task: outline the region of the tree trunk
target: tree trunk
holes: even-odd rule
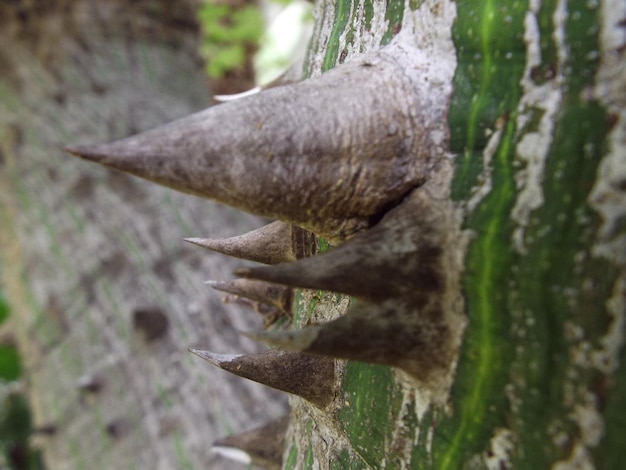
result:
[[[309,57],[308,73],[314,75],[367,50],[379,47],[400,31],[410,34],[417,45],[442,58],[451,52],[457,63],[448,121],[455,167],[451,190],[468,244],[459,243],[456,254],[465,261],[462,283],[468,322],[451,391],[445,407],[390,367],[353,362],[340,365],[338,400],[327,414],[299,399],[292,399],[292,419],[284,468],[433,468],[438,469],[501,468],[619,468],[626,379],[623,344],[626,286],[626,240],[623,223],[626,207],[626,127],[625,8],[623,2],[457,2],[428,0],[415,2],[390,1],[385,3],[362,1],[317,2],[316,27]],[[341,299],[330,297],[327,318],[332,318]],[[308,324],[309,305],[303,307],[301,325]],[[316,322],[324,318],[318,303]]]
[[[56,434],[40,439],[49,468],[234,468],[209,452],[212,441],[234,430],[244,430],[285,413],[284,397],[255,383],[246,384],[210,368],[185,350],[190,347],[206,347],[225,353],[255,351],[258,347],[236,332],[258,328],[261,323],[248,312],[225,313],[218,298],[201,283],[208,277],[227,277],[234,265],[220,256],[211,256],[182,242],[184,236],[228,236],[258,226],[261,222],[212,203],[185,196],[68,157],[61,148],[72,142],[106,140],[138,132],[207,106],[208,96],[201,62],[197,57],[198,28],[195,19],[195,2],[129,2],[111,1],[5,2],[0,8],[0,92],[2,107],[0,115],[0,231],[3,285],[11,304],[15,329],[28,372],[28,385],[37,426],[54,425]]]

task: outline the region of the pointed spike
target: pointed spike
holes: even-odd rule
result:
[[[283,313],[290,314],[292,310],[293,289],[288,287],[263,281],[259,281],[247,279],[235,279],[228,281],[206,281],[205,283],[217,290],[246,298],[266,304],[275,307]]]
[[[297,256],[293,238],[293,226],[284,222],[276,221],[258,229],[239,236],[221,239],[186,238],[185,240],[202,247],[231,256],[271,265],[286,262],[295,261]]]
[[[289,421],[289,416],[284,416],[265,425],[246,432],[220,439],[213,444],[212,450],[221,455],[246,464],[252,463],[271,470],[282,468],[282,457],[284,449],[285,437]]]
[[[189,353],[190,352],[204,359],[214,365],[220,368],[220,364],[226,362],[230,362],[236,359],[242,355],[224,354],[213,353],[209,351],[196,349],[189,349]]]
[[[246,336],[256,341],[265,343],[269,346],[297,352],[309,351],[320,333],[322,327],[318,326],[310,326],[300,330],[282,331],[256,332],[241,332]]]
[[[195,349],[190,351],[214,365],[234,374],[301,397],[321,408],[329,404],[334,396],[334,362],[327,358],[316,357],[294,352],[289,352],[281,350],[270,350],[257,354],[234,356],[221,355]]]
[[[434,72],[432,58],[406,43],[396,41],[382,49],[354,60],[309,80],[269,89],[255,95],[218,105],[141,134],[111,143],[66,147],[70,153],[181,191],[216,200],[252,213],[298,225],[332,240],[341,240],[368,226],[391,205],[427,180],[435,163],[445,156],[442,139],[448,134],[446,115],[450,90],[438,81],[424,79]],[[369,119],[362,119],[364,108]]]

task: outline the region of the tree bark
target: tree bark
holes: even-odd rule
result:
[[[487,3],[434,1],[406,2],[331,1],[316,3],[316,26],[307,63],[310,76],[387,42],[398,32],[408,33],[421,48],[443,55],[451,51],[457,63],[448,122],[456,172],[450,189],[468,242],[457,247],[457,255],[464,260],[463,290],[468,323],[452,388],[445,406],[390,367],[338,361],[338,400],[325,413],[296,398],[292,399],[292,419],[285,456],[285,468],[434,468],[438,469],[511,468],[619,468],[626,378],[623,356],[626,274],[626,239],[622,222],[626,211],[626,102],[624,5],[610,0],[583,4],[556,1]],[[347,304],[343,296],[310,297],[299,313],[300,325],[318,322],[334,318]]]
[[[204,347],[224,353],[255,351],[259,348],[236,331],[258,328],[261,322],[247,311],[225,310],[202,283],[206,277],[226,278],[236,264],[183,243],[184,236],[231,236],[261,225],[258,220],[209,202],[172,192],[68,157],[61,148],[69,143],[101,141],[133,134],[205,107],[209,100],[201,62],[197,56],[198,27],[195,21],[195,2],[129,2],[103,1],[8,2],[0,6],[1,111],[0,116],[0,231],[3,287],[9,296],[14,326],[28,373],[27,380],[37,426],[54,425],[56,434],[39,440],[49,468],[235,468],[210,454],[211,441],[230,432],[248,429],[285,412],[284,398],[256,384],[248,384],[211,368],[185,350],[190,347]]]

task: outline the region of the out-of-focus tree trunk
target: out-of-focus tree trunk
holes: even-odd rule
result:
[[[209,102],[202,67],[196,55],[197,35],[193,1],[153,1],[131,2],[104,0],[100,1],[70,1],[4,2],[0,7],[0,227],[2,280],[12,308],[14,324],[28,371],[28,385],[37,425],[54,425],[57,433],[40,441],[50,468],[222,468],[209,452],[211,441],[229,432],[248,429],[284,412],[284,402],[265,388],[229,377],[186,352],[187,347],[202,347],[225,353],[252,351],[256,347],[236,333],[254,327],[255,318],[248,312],[225,313],[218,297],[201,284],[205,278],[228,278],[233,263],[184,244],[183,236],[230,236],[260,225],[256,220],[214,204],[183,195],[70,158],[60,150],[67,143],[103,141],[132,134],[202,108]],[[165,332],[157,326],[167,319]]]

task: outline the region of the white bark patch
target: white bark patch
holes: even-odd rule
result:
[[[315,25],[311,40],[310,49],[310,55],[308,59],[310,72],[310,77],[314,77],[321,74],[327,45],[330,37],[334,28],[335,12],[336,2],[330,1],[315,2],[313,10],[313,16],[315,19]]]
[[[398,36],[403,38],[407,38],[428,56],[433,58],[441,65],[441,69],[437,71],[437,78],[447,82],[451,86],[456,66],[456,53],[451,33],[452,26],[456,18],[456,3],[449,1],[425,0],[415,12],[411,10],[407,0],[404,13],[402,28]]]
[[[584,403],[577,405],[574,410],[573,417],[575,422],[579,425],[581,432],[581,439],[584,444],[589,447],[595,447],[600,443],[604,430],[604,424],[601,413],[597,410],[597,404],[594,397],[591,393],[587,392]]]
[[[626,234],[618,226],[626,217],[626,75],[624,47],[626,40],[622,23],[626,17],[626,4],[620,0],[608,0],[602,3],[600,44],[601,64],[596,77],[594,96],[601,101],[609,113],[616,121],[607,139],[608,151],[599,166],[596,182],[589,199],[589,203],[601,216],[602,222],[593,251],[594,256],[602,257],[622,268],[621,272],[615,283],[611,297],[606,302],[607,311],[613,318],[606,334],[601,340],[602,347],[593,352],[593,364],[600,370],[606,373],[614,372],[619,362],[619,352],[624,344],[624,326],[626,322],[626,274],[624,267],[626,260]]]
[[[506,468],[510,461],[511,456],[514,449],[513,434],[509,429],[502,428],[498,428],[490,441],[489,455],[485,455],[484,462],[488,470],[499,470],[503,468]]]
[[[521,83],[524,93],[517,108],[519,112],[516,125],[519,132],[529,124],[534,114],[542,113],[537,129],[520,135],[516,149],[517,159],[522,162],[521,168],[516,174],[516,184],[519,191],[515,205],[512,211],[512,217],[517,226],[513,234],[513,245],[519,253],[526,253],[525,230],[531,213],[542,205],[544,201],[542,186],[545,164],[552,141],[556,116],[562,102],[563,70],[567,55],[564,39],[565,3],[560,1],[553,17],[555,26],[554,37],[558,51],[558,62],[554,78],[540,85],[535,84],[532,78],[532,72],[542,61],[540,43],[541,38],[536,16],[540,7],[540,2],[533,1],[524,21],[525,31],[524,37],[527,47],[526,65]]]
[[[615,122],[607,140],[609,150],[600,163],[595,185],[590,196],[589,203],[601,216],[603,220],[599,233],[599,240],[594,246],[594,254],[613,260],[622,265],[626,262],[626,233],[619,234],[619,224],[626,215],[626,66],[624,68],[626,36],[622,22],[626,19],[626,4],[621,0],[608,0],[602,3],[601,14],[600,52],[601,56],[600,65],[596,78],[596,83],[593,95],[604,105]]]
[[[493,169],[491,163],[500,143],[504,127],[502,122],[497,122],[495,131],[492,131],[490,138],[483,152],[483,163],[481,173],[478,178],[478,184],[472,190],[472,194],[468,200],[466,206],[469,212],[473,212],[477,206],[490,192],[492,188],[492,175]]]
[[[604,422],[601,414],[598,410],[596,401],[594,395],[587,391],[581,391],[580,393],[584,394],[584,398],[574,409],[571,415],[572,420],[578,427],[580,431],[580,436],[575,444],[571,453],[568,458],[554,463],[551,470],[593,470],[595,467],[590,449],[597,446],[600,442],[603,436],[604,430]]]
[[[570,456],[567,460],[562,460],[555,463],[551,468],[551,470],[594,470],[595,468],[588,450],[584,445],[577,443],[574,447]]]

